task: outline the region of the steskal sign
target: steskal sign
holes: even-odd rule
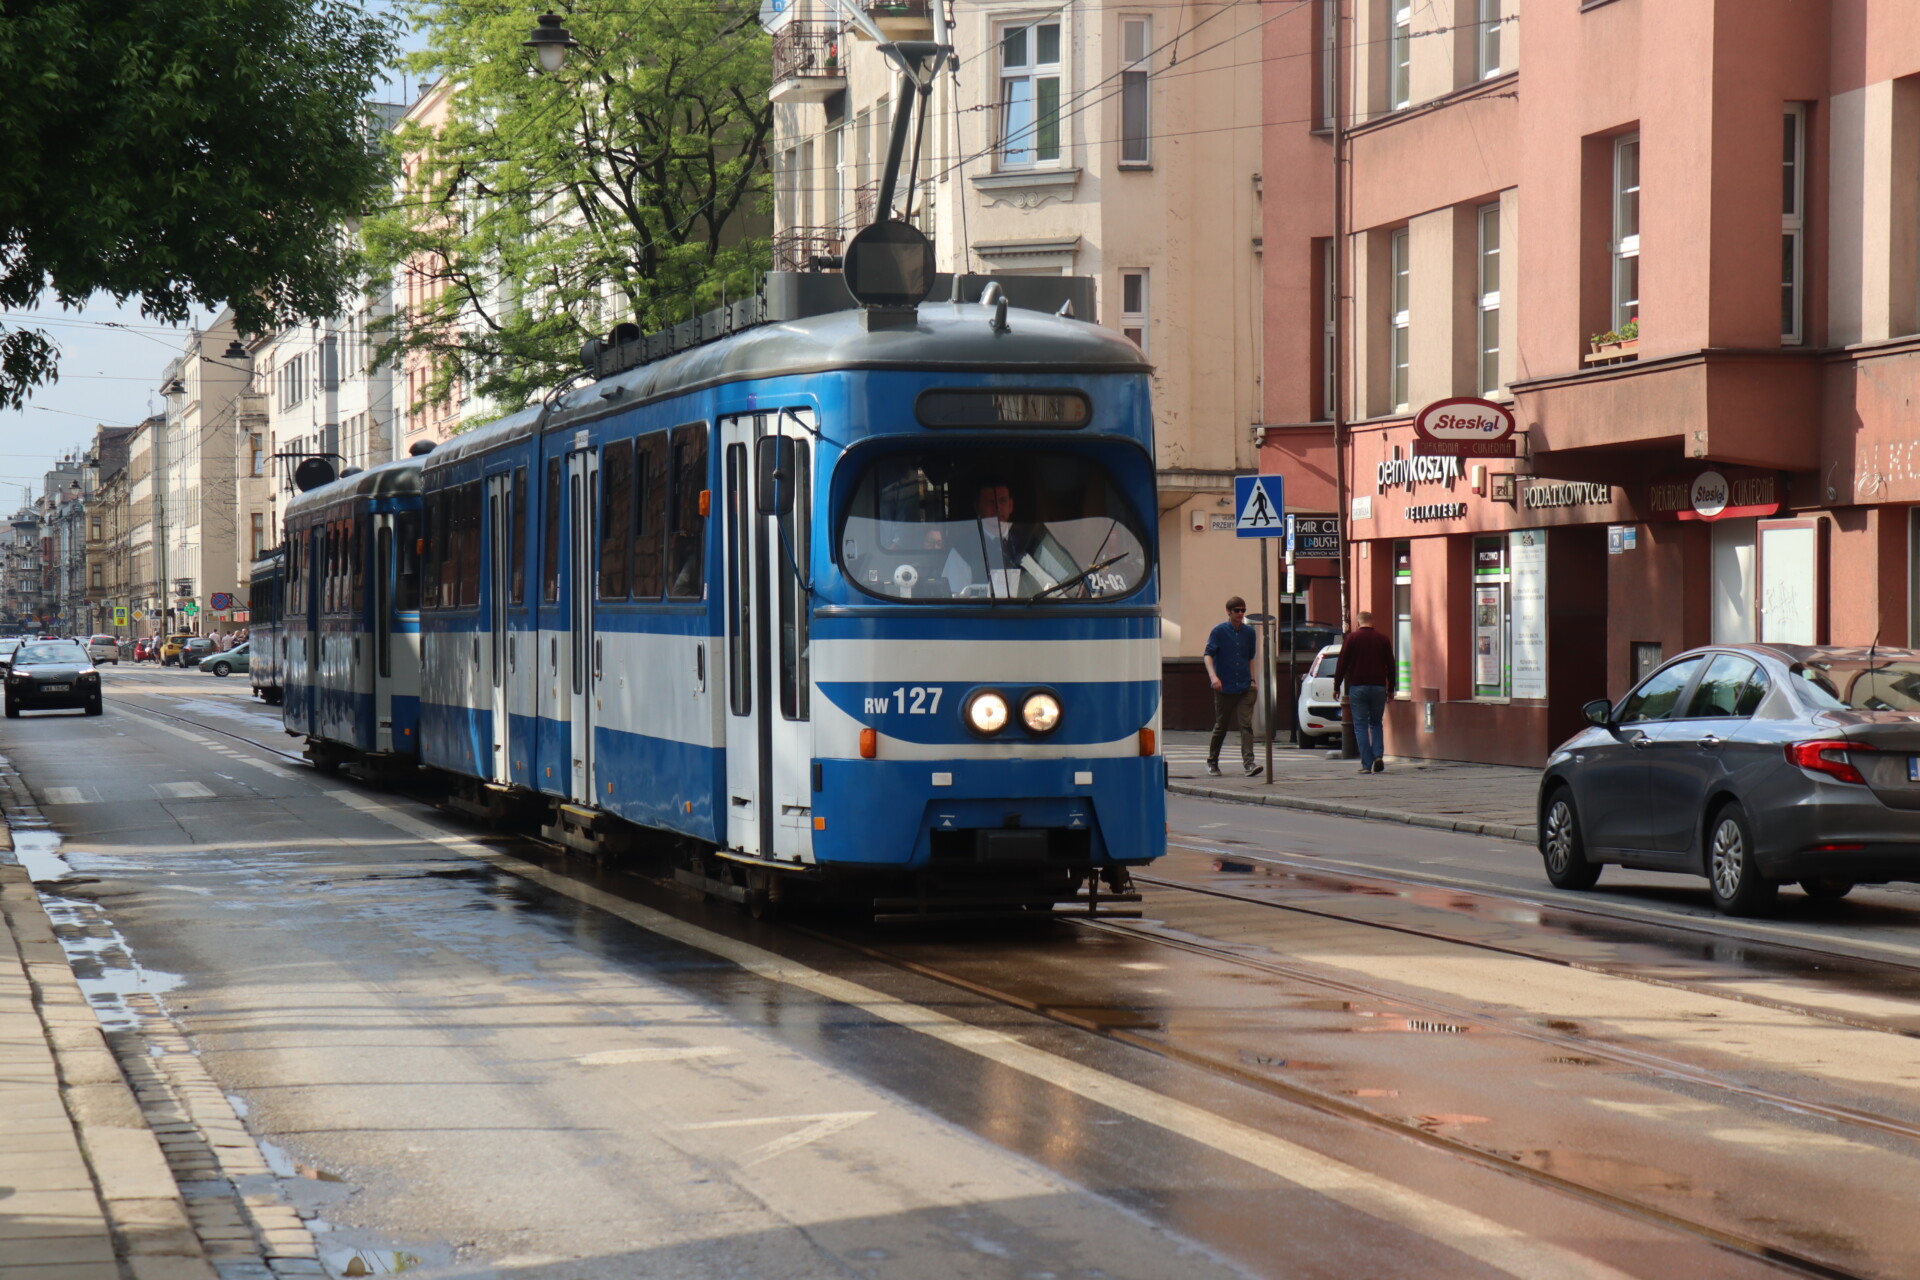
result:
[[[1413,425],[1416,438],[1413,449],[1415,456],[1517,457],[1516,423],[1511,411],[1498,403],[1475,397],[1455,397],[1429,404],[1414,416]]]

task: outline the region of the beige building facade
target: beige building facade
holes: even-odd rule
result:
[[[933,82],[911,217],[934,241],[938,269],[992,278],[1040,275],[1092,277],[1099,321],[1138,341],[1153,365],[1168,726],[1177,728],[1211,717],[1201,652],[1229,594],[1258,599],[1257,550],[1232,534],[1232,476],[1256,470],[1261,398],[1261,7],[1245,5],[1051,7],[961,0],[951,7],[953,62]],[[893,112],[896,74],[878,46],[832,5],[802,0],[774,33],[775,269],[827,269],[853,231],[873,220]],[[930,10],[908,0],[864,9],[888,39],[935,39]]]

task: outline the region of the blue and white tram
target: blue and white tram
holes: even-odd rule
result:
[[[248,634],[250,682],[253,694],[276,706],[282,699],[281,669],[284,659],[285,636],[283,620],[285,597],[285,554],[281,548],[274,548],[257,559],[250,567],[248,601]]]
[[[282,690],[284,724],[308,739],[307,753],[317,768],[330,772],[350,758],[375,766],[391,762],[412,763],[419,754],[419,561],[421,497],[419,459],[409,458],[346,476],[298,495],[288,504],[285,522]]]
[[[1076,900],[1078,888],[1124,890],[1127,870],[1164,852],[1154,475],[1147,367],[1132,344],[1096,326],[1054,316],[954,303],[924,304],[908,327],[874,327],[852,310],[755,327],[602,379],[551,404],[461,436],[424,457],[421,760],[481,788],[546,796],[555,833],[591,849],[630,825],[672,834],[708,883],[766,897],[809,886],[900,902],[934,895],[984,908]],[[295,504],[315,555],[322,527],[348,528],[343,480]],[[345,701],[300,723],[329,735],[344,731]]]

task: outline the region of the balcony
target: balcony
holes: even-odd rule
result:
[[[803,272],[821,269],[815,266],[816,258],[837,256],[843,251],[846,234],[844,227],[792,227],[775,234],[772,243],[772,267],[774,271]]]
[[[934,24],[929,0],[866,0],[861,7],[889,40],[920,40],[933,38]]]
[[[797,20],[788,23],[775,34],[773,48],[773,85],[769,95],[774,103],[818,103],[845,89],[847,83],[840,50],[841,30],[838,24],[826,22],[802,22]]]

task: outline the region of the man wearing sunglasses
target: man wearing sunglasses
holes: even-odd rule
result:
[[[1219,756],[1230,722],[1236,722],[1240,735],[1244,770],[1247,777],[1257,776],[1262,770],[1254,761],[1254,737],[1251,725],[1256,697],[1253,670],[1257,647],[1257,632],[1245,622],[1246,606],[1242,597],[1232,596],[1226,602],[1227,620],[1214,626],[1205,649],[1205,662],[1213,692],[1215,717],[1209,746],[1207,771],[1210,776],[1220,776]]]

